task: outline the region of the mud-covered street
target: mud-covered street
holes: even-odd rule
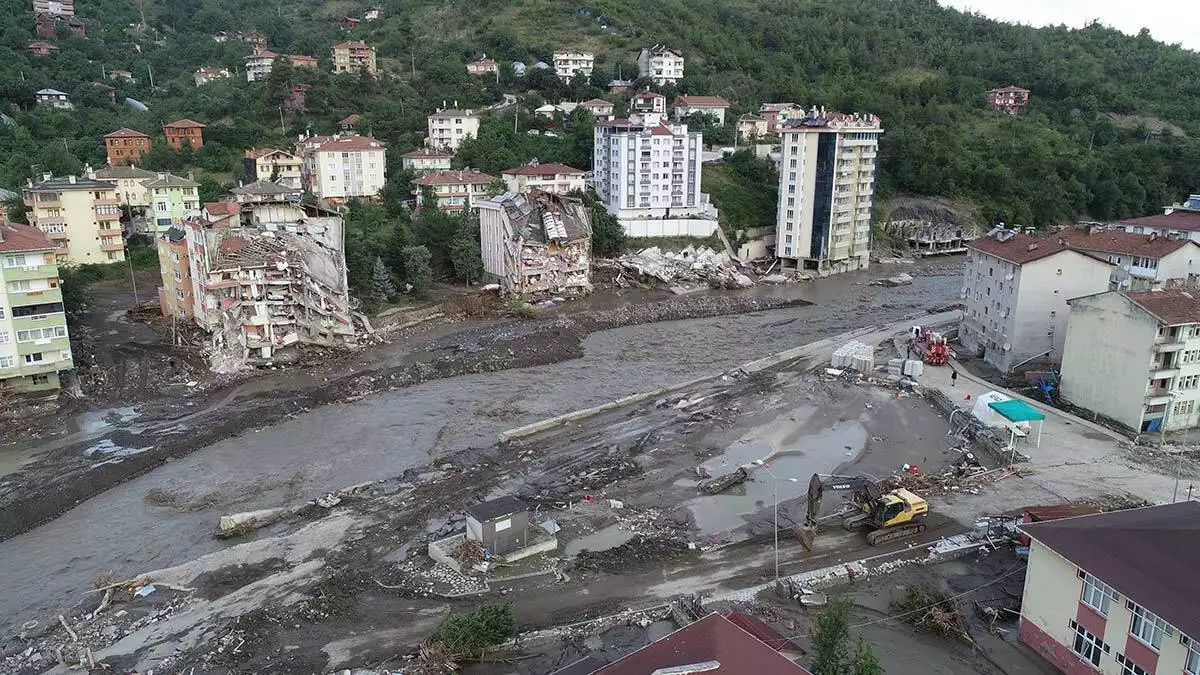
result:
[[[405,470],[471,448],[491,447],[499,430],[713,372],[765,354],[860,327],[893,321],[954,300],[960,283],[955,276],[918,276],[912,286],[889,289],[867,287],[865,281],[878,274],[831,279],[801,286],[759,288],[742,293],[769,310],[635,325],[595,323],[595,330],[560,330],[569,317],[467,329],[430,341],[422,354],[403,367],[429,370],[429,363],[479,366],[455,371],[454,367],[395,384],[370,382],[371,386],[347,387],[323,396],[320,386],[296,385],[311,375],[278,374],[270,387],[251,382],[241,397],[230,391],[192,412],[189,418],[149,422],[132,410],[115,429],[96,425],[75,446],[61,438],[52,443],[88,460],[74,465],[86,469],[124,452],[130,455],[112,465],[136,460],[143,440],[168,450],[173,444],[190,449],[125,483],[98,486],[95,494],[59,517],[0,543],[0,561],[6,592],[0,602],[7,624],[16,625],[73,605],[97,575],[111,571],[116,578],[192,559],[227,546],[211,536],[219,514],[301,502],[335,488],[401,474]],[[355,386],[381,375],[369,369],[353,376]],[[392,346],[378,348],[387,360],[405,352]],[[6,531],[19,531],[31,523],[7,522]],[[21,474],[6,477],[20,488]],[[531,340],[529,330],[548,325]],[[816,304],[787,307],[798,299]],[[29,448],[11,448],[14,453],[29,453]],[[355,360],[370,367],[367,355]]]

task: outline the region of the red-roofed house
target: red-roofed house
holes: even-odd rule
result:
[[[247,182],[252,182],[260,180],[270,180],[287,187],[299,189],[302,187],[303,163],[300,157],[283,150],[272,148],[248,149],[244,154],[243,161]]]
[[[499,68],[498,63],[494,60],[485,56],[478,60],[471,62],[466,65],[466,72],[470,75],[491,75],[497,73]]]
[[[1069,247],[1057,237],[1037,238],[1007,230],[997,229],[985,236],[966,243],[968,251],[962,292],[963,312],[960,328],[960,341],[965,350],[982,358],[1002,372],[1011,372],[1013,368],[1035,359],[1055,363],[1062,359],[1067,329],[1068,299],[1108,291],[1112,266],[1107,261]]]
[[[228,69],[224,68],[208,67],[203,67],[195,71],[194,76],[195,85],[198,87],[202,86],[217,79],[225,78],[229,78],[231,74]]]
[[[1122,290],[1140,290],[1164,286],[1169,280],[1179,279],[1194,282],[1200,279],[1200,244],[1186,238],[1170,238],[1156,234],[1134,234],[1123,230],[1094,228],[1083,229],[1071,228],[1057,234],[1072,248],[1090,253],[1114,264],[1113,281]]]
[[[724,125],[726,112],[730,105],[727,100],[719,96],[688,96],[684,95],[676,98],[672,104],[674,119],[681,120],[691,114],[705,114],[716,118],[720,125]]]
[[[180,150],[185,144],[194,150],[199,150],[203,145],[203,133],[204,125],[189,119],[184,119],[163,126],[164,134],[168,143],[176,150]]]
[[[385,145],[375,138],[351,133],[340,133],[313,143],[305,142],[300,145],[307,188],[327,205],[341,204],[352,198],[375,200],[384,185],[386,178]]]
[[[1200,672],[1200,585],[1196,583],[1196,560],[1200,558],[1200,502],[1182,502],[1027,524],[1021,527],[1032,540],[1019,621],[1019,638],[1066,675],[1189,675]]]
[[[613,119],[614,115],[614,105],[610,102],[596,98],[581,103],[580,107],[590,112],[598,121],[607,121]]]
[[[59,48],[53,44],[41,41],[32,41],[26,46],[26,50],[33,54],[35,56],[42,57],[49,56],[58,51]]]
[[[415,192],[418,207],[424,206],[424,194],[427,188],[431,190],[436,201],[436,207],[446,212],[455,213],[472,208],[477,202],[488,198],[488,187],[497,178],[471,169],[455,171],[434,171],[423,174],[413,182],[418,187]]]
[[[751,673],[755,675],[811,675],[808,670],[795,663],[769,642],[783,638],[760,622],[741,615],[724,616],[717,613],[712,613],[691,624],[612,663],[595,668],[585,667],[571,672],[592,675],[649,675],[653,673],[713,673],[739,675]],[[759,633],[763,628],[773,636],[765,642]]]
[[[121,128],[104,136],[107,158],[109,165],[137,164],[143,154],[149,150],[151,146],[150,136],[141,132],[126,128]]]
[[[1128,232],[1140,234],[1156,234],[1166,237],[1184,237],[1200,243],[1200,195],[1190,195],[1186,203],[1165,207],[1163,213],[1144,217],[1125,220],[1118,223]]]
[[[666,101],[666,97],[659,93],[647,90],[639,93],[632,98],[630,104],[630,109],[631,113],[653,113],[666,114],[667,110]]]
[[[525,165],[505,170],[500,174],[510,192],[527,193],[533,189],[563,195],[575,190],[585,190],[584,171],[558,163],[539,163],[536,159]]]
[[[1200,291],[1158,290],[1124,293],[1112,291],[1071,299],[1062,366],[1061,396],[1076,406],[1103,415],[1137,432],[1155,432],[1165,426],[1169,431],[1200,426]]]

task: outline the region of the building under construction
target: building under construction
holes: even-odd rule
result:
[[[531,297],[554,295],[581,295],[590,292],[590,259],[591,213],[580,200],[535,190],[526,195],[509,192],[478,203],[482,254],[485,272],[500,283],[502,293]]]
[[[190,315],[198,326],[211,334],[211,358],[215,371],[235,370],[243,365],[265,365],[296,360],[301,344],[332,346],[354,344],[356,333],[347,285],[342,218],[317,208],[289,202],[265,203],[242,204],[236,217],[213,222],[200,217],[183,221],[187,275],[176,275],[178,262],[171,273],[174,286],[181,286],[177,276],[184,276],[192,291],[174,296],[192,301],[191,311],[176,313]],[[164,287],[168,271],[164,263]]]

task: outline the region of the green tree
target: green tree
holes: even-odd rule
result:
[[[90,286],[95,277],[85,274],[76,266],[63,265],[59,267],[60,285],[64,312],[68,320],[72,323],[78,319],[86,309],[91,297]]]
[[[856,649],[852,652],[852,637],[849,627],[852,605],[848,599],[840,599],[830,603],[817,619],[816,632],[812,639],[812,658],[810,670],[819,675],[881,675],[884,671],[870,646],[859,638]]]
[[[582,192],[578,191],[573,192],[570,196],[583,200],[590,211],[592,219],[591,248],[591,255],[598,257],[613,257],[619,254],[624,248],[627,238],[626,233],[617,218],[606,210],[603,204],[592,190]]]
[[[199,185],[197,190],[201,204],[218,201],[224,195],[228,194],[228,189],[210,175],[204,174],[198,180]]]
[[[483,272],[480,236],[480,230],[477,222],[472,218],[462,218],[459,223],[456,231],[449,244],[448,253],[456,278],[468,282],[476,281],[482,278]]]
[[[433,273],[431,262],[431,254],[428,247],[421,245],[406,246],[402,251],[407,283],[411,283],[415,290],[421,291],[427,288],[432,279]]]
[[[372,273],[371,299],[376,303],[382,303],[395,294],[395,289],[392,283],[390,273],[387,267],[384,263],[381,257],[377,256],[374,263]]]
[[[458,657],[464,659],[480,659],[487,649],[502,644],[516,634],[517,623],[511,602],[493,602],[481,606],[467,614],[461,614],[451,611],[440,623],[430,640],[447,648]]]

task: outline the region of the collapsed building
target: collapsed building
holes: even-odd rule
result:
[[[236,216],[214,222],[199,216],[181,222],[184,246],[175,248],[162,265],[164,287],[176,289],[175,294],[161,293],[164,314],[187,317],[211,336],[211,359],[214,370],[227,372],[244,366],[292,362],[298,358],[300,345],[338,346],[356,343],[356,332],[346,276],[342,219],[328,211],[295,202],[241,204]]]
[[[485,273],[499,281],[502,293],[525,296],[580,295],[590,292],[590,261],[591,211],[578,199],[535,190],[526,195],[508,192],[478,203],[482,254]]]

